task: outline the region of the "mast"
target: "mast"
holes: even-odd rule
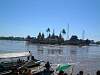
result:
[[[86,39],[85,38],[85,30],[83,30],[82,33],[82,40]]]

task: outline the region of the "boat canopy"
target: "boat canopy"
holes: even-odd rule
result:
[[[0,59],[12,58],[23,57],[30,56],[30,53],[28,52],[13,52],[11,53],[4,53],[0,54]]]

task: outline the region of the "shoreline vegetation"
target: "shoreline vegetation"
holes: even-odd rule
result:
[[[12,36],[6,37],[2,36],[1,35],[0,40],[10,40],[14,41],[12,40],[19,41],[25,41],[25,38],[23,37],[16,37]]]
[[[63,35],[67,34],[66,33],[65,29],[61,29],[63,30],[58,34],[60,35],[55,35],[54,29],[52,35],[50,32],[50,28],[47,28],[46,33],[47,31],[48,35],[47,38],[44,33],[40,32],[39,33],[36,37],[31,37],[29,34],[26,38],[22,37],[16,37],[12,36],[6,37],[0,37],[0,40],[8,40],[21,41],[27,41],[28,44],[44,44],[57,45],[55,44],[62,45],[72,45],[85,46],[86,45],[87,46],[91,44],[100,44],[100,41],[94,42],[94,40],[84,39],[86,40],[82,39],[79,39],[77,35],[73,35],[67,40],[64,39]],[[69,37],[68,35],[67,37]]]
[[[87,47],[90,43],[94,43],[93,40],[91,40],[85,39],[87,40],[77,39],[79,38],[75,35],[71,36],[72,37],[68,40],[65,40],[60,33],[58,37],[58,35],[52,35],[54,34],[50,35],[49,33],[49,36],[45,38],[44,39],[44,34],[43,33],[39,33],[37,37],[26,36],[28,37],[26,39],[27,43],[32,44],[44,44],[57,45],[76,45],[83,46],[87,45]]]

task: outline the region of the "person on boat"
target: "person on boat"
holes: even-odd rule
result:
[[[69,75],[66,73],[64,73],[64,75]]]
[[[100,71],[99,69],[96,73],[96,75],[100,75]]]
[[[44,69],[43,75],[49,75],[53,74],[54,70],[49,69],[51,68],[49,61],[45,64],[45,68],[47,69]]]
[[[16,68],[14,68],[11,73],[11,75],[19,75],[19,70]]]
[[[32,55],[31,51],[30,50],[29,53],[31,57]]]
[[[6,69],[5,68],[1,63],[0,65],[0,72],[2,72]]]
[[[29,68],[27,75],[32,75],[32,73],[30,69]]]
[[[86,75],[91,75],[89,73]]]
[[[83,75],[83,71],[81,71],[80,70],[79,75]]]
[[[29,61],[30,57],[28,55],[27,57],[27,61]]]
[[[39,61],[33,57],[35,56],[31,56],[31,60],[35,61]]]
[[[64,75],[64,71],[60,70],[62,71],[59,71],[58,75]]]
[[[29,61],[32,55],[31,51],[29,51],[29,56],[27,58],[28,62]]]
[[[49,70],[50,70],[50,66],[51,68],[49,61],[45,64],[46,69]]]
[[[22,75],[27,75],[28,70],[27,69],[26,67]]]

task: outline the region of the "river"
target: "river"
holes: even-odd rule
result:
[[[74,69],[74,74],[76,74],[80,70],[84,71],[85,75],[87,75],[88,72],[91,75],[95,75],[96,71],[99,70],[100,70],[100,46],[86,46],[80,47],[76,46],[64,45],[65,46],[61,45],[60,46],[58,45],[42,45],[30,44],[30,45],[28,44],[24,41],[12,41],[4,40],[0,40],[0,53],[5,52],[13,51],[14,52],[19,51],[17,52],[22,51],[31,51],[35,58],[40,59],[38,60],[51,61],[49,62],[55,64],[70,63],[76,63]]]

